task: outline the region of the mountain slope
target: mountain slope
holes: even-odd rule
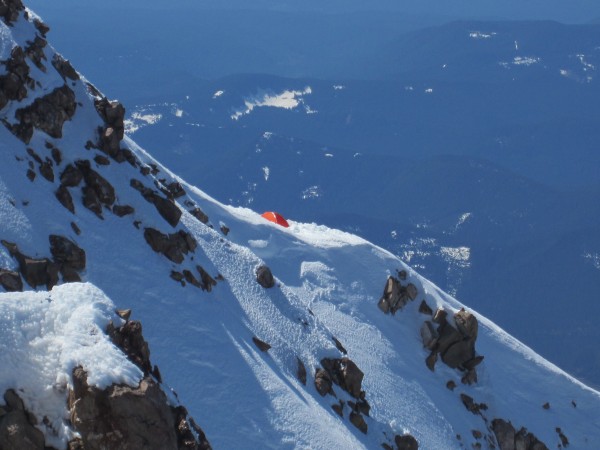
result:
[[[531,351],[483,317],[461,312],[462,305],[406,266],[398,258],[356,236],[313,224],[292,223],[287,230],[268,222],[249,209],[226,207],[176,176],[128,138],[122,138],[123,112],[70,70],[48,45],[35,44],[34,14],[20,11],[0,25],[3,91],[8,100],[1,108],[0,155],[1,267],[22,273],[25,292],[80,278],[100,288],[120,308],[131,307],[144,326],[153,361],[204,430],[214,448],[378,448],[383,444],[400,446],[405,435],[413,435],[423,449],[445,449],[492,445],[505,440],[503,430],[524,427],[550,448],[566,437],[574,448],[594,448],[600,429],[594,418],[600,414],[600,396]],[[74,262],[59,251],[50,236],[62,236],[86,252],[86,268],[71,272]],[[41,415],[46,405],[34,402],[22,377],[2,371],[1,387],[22,390],[27,409]],[[447,345],[444,350],[425,339],[434,351],[424,350],[421,335],[425,320]],[[388,302],[401,306],[394,316],[377,307],[384,285],[395,286]],[[257,270],[266,264],[275,276],[275,285],[267,289],[257,282]],[[39,294],[0,294],[1,300],[39,302]],[[439,308],[449,314],[447,319],[418,311],[422,299],[434,312]],[[425,364],[428,355],[441,356],[432,372]],[[41,272],[34,258],[52,258]],[[50,293],[60,303],[60,292],[69,286],[60,286]],[[533,445],[534,437],[523,430],[517,439],[526,439]],[[12,79],[17,79],[17,89],[6,89]],[[342,417],[331,407],[340,404]],[[59,264],[62,276],[51,272]],[[24,47],[25,60],[15,46]],[[76,285],[83,296],[86,285]],[[40,428],[48,435],[40,415]]]

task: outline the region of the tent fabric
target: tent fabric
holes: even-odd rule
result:
[[[276,212],[269,211],[262,214],[262,217],[281,226],[285,227],[289,227],[289,224],[285,218],[280,214]]]

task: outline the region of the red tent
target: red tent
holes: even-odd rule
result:
[[[262,214],[262,217],[281,226],[285,227],[289,227],[289,224],[283,216],[276,212],[269,211]]]

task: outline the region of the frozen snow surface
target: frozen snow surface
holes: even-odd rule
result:
[[[115,187],[117,202],[135,207],[133,216],[118,217],[105,208],[102,220],[82,206],[81,189],[71,189],[77,211],[74,215],[60,205],[54,194],[60,181],[49,182],[39,175],[32,183],[25,175],[28,168],[25,145],[0,126],[0,238],[17,243],[24,254],[49,257],[48,233],[68,236],[87,252],[87,268],[82,274],[85,283],[59,285],[49,292],[0,293],[0,391],[14,387],[36,417],[49,416],[51,425],[40,425],[50,444],[59,446],[70,436],[65,419],[65,401],[72,368],[79,364],[88,370],[90,384],[137,383],[141,374],[109,341],[103,331],[117,308],[133,308],[133,319],[142,321],[153,364],[159,365],[164,380],[204,430],[214,449],[280,449],[379,448],[396,434],[411,433],[425,450],[469,448],[478,442],[472,430],[487,432],[485,419],[466,410],[459,396],[463,393],[488,406],[483,413],[488,423],[495,418],[509,419],[516,428],[525,427],[553,449],[561,442],[555,428],[560,427],[574,449],[596,449],[600,440],[600,395],[555,367],[474,311],[480,325],[476,349],[486,359],[478,366],[479,382],[471,386],[461,384],[461,373],[438,362],[434,373],[427,368],[419,331],[426,316],[418,312],[420,301],[455,312],[464,306],[413,271],[392,254],[356,236],[315,224],[291,222],[286,230],[248,209],[225,206],[177,177],[127,137],[122,143],[144,164],[155,164],[159,174],[145,176],[128,163],[92,166]],[[362,385],[371,408],[366,435],[349,423],[347,405],[342,419],[330,406],[350,396],[334,386],[338,398],[318,395],[313,376],[323,357],[342,357],[332,337],[342,343],[350,357],[365,374]],[[64,125],[62,139],[53,139],[37,129],[29,145],[40,155],[47,155],[46,141],[61,149],[63,162],[54,168],[57,173],[76,159],[92,159],[96,151],[83,148],[101,122],[82,80],[72,86],[80,103],[73,119]],[[172,228],[141,195],[129,186],[132,177],[153,188],[155,180],[179,181],[187,194],[175,200],[183,213],[180,223]],[[146,226],[170,233],[185,229],[199,244],[179,265],[150,250],[142,234]],[[385,281],[402,269],[419,290],[418,298],[394,316],[383,314],[377,306]],[[224,278],[209,292],[171,280],[170,271],[194,270],[199,264],[214,278]],[[12,30],[1,28],[2,52],[29,34],[30,24],[22,17]],[[289,107],[310,91],[260,99],[254,106]],[[49,64],[48,74],[34,73],[41,85],[28,94],[34,96],[53,88],[59,80]],[[255,271],[262,264],[268,265],[276,278],[276,286],[266,290],[256,282]],[[187,212],[191,204],[200,207],[210,218],[206,225]],[[297,380],[297,358],[304,362],[309,378],[305,387]],[[449,257],[468,261],[468,249],[448,249]],[[0,247],[0,263],[5,267],[17,267],[4,248]],[[254,336],[272,345],[268,352],[260,352],[252,341]],[[0,112],[1,117],[12,120],[12,105]],[[453,391],[446,387],[448,380],[457,383]],[[79,236],[73,231],[71,221],[82,231]],[[226,235],[219,230],[223,224],[231,231]],[[45,49],[50,62],[53,50]]]

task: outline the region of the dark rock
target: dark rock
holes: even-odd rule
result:
[[[463,368],[463,362],[468,361],[473,359],[475,355],[475,351],[472,342],[462,340],[457,342],[450,345],[444,353],[442,353],[442,359],[445,364],[452,368]],[[447,325],[448,327],[451,325]]]
[[[45,285],[49,291],[58,281],[58,266],[47,258],[35,259],[21,253],[17,245],[3,240],[2,243],[8,250],[11,255],[16,259],[19,265],[19,270],[22,276],[29,285],[33,288],[41,285]]]
[[[482,438],[483,434],[478,430],[472,430],[472,434],[474,438],[478,440]]]
[[[136,321],[126,321],[126,323],[117,328],[111,322],[107,328],[107,332],[113,343],[123,351],[127,355],[128,359],[139,367],[143,371],[144,375],[150,375],[152,368],[150,360],[150,353],[148,345],[142,334],[142,326],[140,322]]]
[[[63,278],[63,282],[68,283],[77,282],[81,282],[82,280],[80,276],[77,271],[72,268],[68,267],[61,267],[60,270],[61,274]]]
[[[569,441],[565,434],[562,431],[560,427],[556,427],[556,431],[559,436],[559,438],[563,447],[565,448],[569,446]]]
[[[368,427],[362,415],[358,413],[352,412],[351,411],[349,419],[351,423],[363,433],[367,435]]]
[[[434,351],[432,351],[428,357],[426,359],[426,366],[432,371],[436,370],[435,369],[435,363],[437,362],[438,358],[438,353]]]
[[[407,304],[408,298],[405,290],[401,285],[399,280],[390,276],[386,283],[382,297],[380,300],[378,305],[383,312],[387,313],[387,310],[393,314]]]
[[[474,402],[473,398],[466,394],[462,393],[460,395],[462,402],[466,409],[476,415],[480,414],[480,410],[487,410],[487,405],[484,403],[479,403],[479,404]]]
[[[438,308],[435,313],[433,318],[432,321],[441,325],[445,323],[446,323],[447,319],[446,320],[448,313],[442,308]]]
[[[181,263],[184,259],[184,255],[195,249],[197,244],[193,238],[189,234],[182,230],[181,230],[176,233],[168,235],[152,228],[145,228],[144,233],[144,237],[153,250],[159,253],[161,253],[170,260],[176,263]]]
[[[230,230],[227,226],[223,225],[221,225],[220,229],[222,233],[226,236],[229,234]]]
[[[336,337],[332,336],[332,340],[333,340],[338,350],[345,355],[347,354],[347,352],[343,345],[341,343]]]
[[[272,347],[269,344],[261,340],[256,337],[253,337],[252,339],[254,343],[260,351],[265,352],[266,352]]]
[[[463,337],[453,326],[446,322],[438,327],[438,335],[439,333],[438,342],[435,349],[442,354],[452,346],[452,345],[461,341]]]
[[[171,271],[170,276],[173,280],[180,282],[183,285],[185,285],[184,279],[184,275],[182,273],[175,271]]]
[[[102,166],[110,165],[110,160],[104,156],[100,155],[96,155],[94,158],[94,161],[99,165],[104,165]]]
[[[542,407],[544,407],[542,408],[546,410],[550,409],[550,405],[549,402],[545,402],[547,403],[544,403]]]
[[[433,310],[428,306],[425,300],[422,300],[422,301],[419,308],[419,312],[423,314],[430,315],[434,314],[433,313]]]
[[[339,359],[335,359],[325,358],[321,360],[321,363],[324,368],[329,374],[332,381],[355,398],[360,398],[361,396],[362,382],[364,374],[353,361],[346,357]]]
[[[179,182],[172,182],[165,187],[172,198],[178,198],[183,196],[186,194],[182,186]]]
[[[411,301],[413,301],[417,298],[418,292],[418,291],[415,285],[411,283],[409,283],[406,287],[406,293]]]
[[[83,174],[78,168],[71,164],[68,164],[63,171],[60,176],[60,182],[62,186],[71,187],[75,187],[79,185],[83,178]]]
[[[18,19],[19,13],[25,9],[21,1],[19,0],[0,0],[0,18],[2,18],[7,25],[10,25]]]
[[[54,178],[55,179],[51,161],[47,160],[42,163],[39,168],[40,174],[47,180],[51,182],[54,182]]]
[[[77,225],[73,222],[71,222],[71,227],[76,234],[76,235],[80,235],[81,233],[81,231]]]
[[[398,450],[418,450],[419,446],[417,441],[411,434],[407,434],[402,436],[396,435],[395,438],[395,443]]]
[[[424,347],[430,350],[434,348],[437,343],[438,339],[438,333],[435,329],[433,325],[430,321],[425,321],[421,327],[420,332],[421,337],[422,341]]]
[[[478,379],[476,370],[475,369],[471,369],[467,371],[467,373],[461,378],[461,382],[464,384],[471,385],[475,383],[477,383]]]
[[[73,200],[71,195],[69,191],[65,186],[61,185],[55,193],[56,197],[61,204],[72,213],[76,212],[75,211]]]
[[[8,389],[4,394],[4,400],[9,411],[19,410],[24,412],[25,408],[23,401],[13,389]]]
[[[29,180],[33,182],[35,180],[36,176],[35,172],[33,170],[29,169],[28,170],[26,174],[26,175]]]
[[[42,164],[43,160],[41,158],[32,148],[28,147],[27,146],[26,150],[29,156],[35,160],[38,164]],[[30,167],[33,168],[33,164],[30,163]]]
[[[7,399],[7,412],[0,416],[0,448],[8,450],[18,450],[22,449],[33,450],[45,450],[45,439],[43,433],[35,427],[35,424],[30,420],[33,416],[24,409],[22,402],[13,390],[8,390],[5,395],[5,401],[10,391],[18,399],[19,407],[13,409]]]
[[[182,213],[181,211],[174,202],[161,196],[156,192],[151,189],[144,186],[139,180],[131,179],[130,186],[141,193],[145,200],[153,204],[159,213],[171,226],[175,227],[179,222]]]
[[[515,450],[515,436],[516,432],[512,424],[501,419],[494,419],[492,422],[492,431],[493,431],[500,449],[501,450]]]
[[[192,272],[186,269],[187,270],[183,270],[183,274],[186,281],[196,287],[201,288],[201,284],[200,283],[195,277],[192,273]]]
[[[256,280],[262,287],[267,288],[271,288],[275,286],[275,281],[270,269],[265,265],[263,265],[257,268],[256,275]]]
[[[336,403],[331,406],[334,411],[341,417],[343,417],[343,412],[344,404],[342,400],[341,399],[339,403]]]
[[[67,86],[63,85],[45,96],[36,98],[32,104],[24,108],[18,109],[15,113],[15,117],[19,122],[12,130],[15,135],[25,143],[29,143],[32,136],[34,128],[42,131],[54,138],[62,138],[62,127],[64,122],[71,119],[76,110],[75,95],[71,89]]]
[[[462,333],[464,337],[474,341],[477,337],[478,333],[478,323],[476,317],[463,309],[462,309],[454,315],[455,322],[458,330]]]
[[[57,165],[60,165],[62,161],[62,155],[61,151],[57,148],[52,148],[51,151],[51,155],[54,161]]]
[[[457,386],[455,382],[453,380],[449,380],[446,384],[446,386],[449,390],[453,391],[456,387]]]
[[[213,287],[216,286],[217,282],[204,270],[201,266],[197,265],[196,268],[201,278],[201,286],[202,290],[209,292],[211,292]]]
[[[119,217],[123,217],[123,216],[132,214],[135,212],[134,208],[129,205],[114,205],[112,210],[114,214],[118,216]]]
[[[115,312],[119,317],[126,321],[127,321],[130,319],[132,311],[131,309],[117,309]]]
[[[317,369],[315,376],[315,386],[320,395],[324,397],[325,395],[329,394],[333,394],[331,377],[327,371],[323,369]]]
[[[14,292],[23,290],[23,284],[20,276],[18,272],[13,271],[4,269],[0,269],[0,285],[8,292]]]
[[[9,101],[20,101],[27,97],[27,86],[33,82],[29,76],[29,67],[26,61],[26,56],[24,51],[20,46],[16,46],[12,49],[10,58],[3,63],[7,72],[5,75],[0,75],[0,109],[3,109]],[[2,15],[0,11],[0,16]]]
[[[75,162],[77,167],[82,173],[85,181],[87,185],[94,190],[100,202],[106,205],[112,205],[116,199],[115,191],[112,185],[95,170],[91,169],[90,162],[86,160],[79,160]]]
[[[479,355],[467,361],[462,364],[462,365],[465,370],[469,370],[473,369],[477,366],[483,361],[484,357],[485,356]]]
[[[83,206],[95,213],[99,218],[103,219],[102,212],[102,206],[98,197],[94,189],[87,185],[82,188],[83,198]]]
[[[61,55],[55,54],[52,60],[52,65],[61,76],[64,80],[69,79],[74,81],[80,78],[78,74],[69,61],[64,59]]]
[[[396,272],[398,273],[398,278],[403,281],[405,281],[407,278],[407,274],[406,270],[401,270]]]
[[[300,382],[304,385],[306,385],[307,379],[307,374],[305,366],[303,362],[297,356],[297,376]]]
[[[84,250],[79,247],[72,241],[63,236],[53,235],[49,235],[50,249],[55,261],[61,266],[65,266],[78,271],[84,270],[86,266],[86,254]]]
[[[88,386],[86,372],[79,366],[73,373],[73,389],[69,394],[70,420],[75,431],[79,433],[82,447],[88,450],[98,450],[110,448],[118,449],[211,449],[207,440],[202,444],[196,440],[190,429],[185,408],[170,406],[166,396],[155,381],[147,375],[137,387],[122,385],[113,385],[103,390]]]
[[[27,56],[36,66],[39,69],[46,74],[46,67],[43,65],[42,60],[46,60],[46,57],[44,53],[44,49],[47,44],[46,40],[40,36],[36,36],[33,41],[27,41],[28,46],[24,49]]]

